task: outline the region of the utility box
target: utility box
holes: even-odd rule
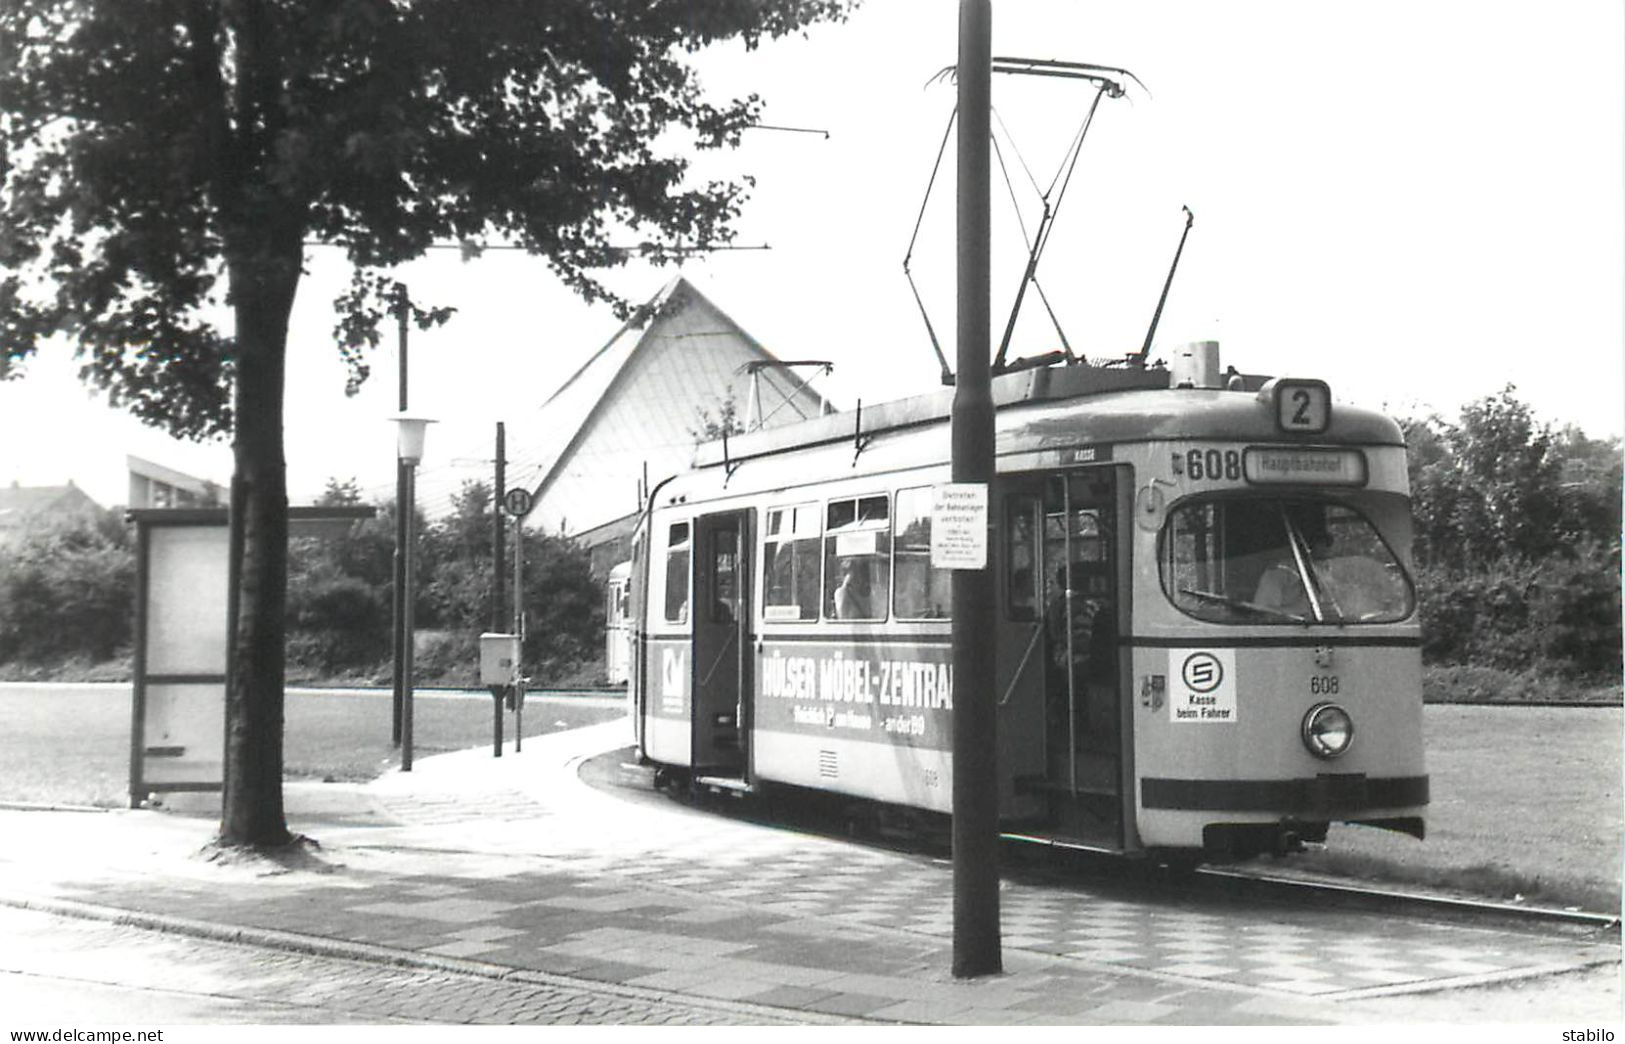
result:
[[[480,637],[480,684],[488,686],[507,686],[513,682],[520,656],[520,639],[518,635],[503,633],[483,633]]]

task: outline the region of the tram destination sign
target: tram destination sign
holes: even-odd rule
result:
[[[933,487],[931,523],[931,564],[934,568],[980,570],[987,567],[989,503],[988,485],[984,483],[945,483]]]
[[[1259,447],[1246,448],[1243,458],[1243,468],[1246,481],[1255,484],[1319,484],[1364,486],[1368,478],[1367,461],[1359,449],[1326,449]]]

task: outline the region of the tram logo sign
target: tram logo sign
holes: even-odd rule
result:
[[[1168,674],[1175,680],[1169,701],[1171,721],[1198,723],[1230,723],[1237,720],[1234,649],[1174,649],[1169,652]]]
[[[1187,688],[1194,693],[1203,694],[1211,693],[1222,685],[1225,673],[1223,663],[1210,652],[1197,652],[1186,657],[1181,669],[1181,676]]]

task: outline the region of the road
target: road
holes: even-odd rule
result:
[[[51,1030],[116,1025],[126,1029],[189,1024],[243,1024],[310,1025],[406,1023],[534,1025],[547,1024],[677,1025],[761,1024],[760,1015],[749,1018],[676,1000],[647,999],[554,984],[373,964],[222,943],[0,906],[0,1030]]]

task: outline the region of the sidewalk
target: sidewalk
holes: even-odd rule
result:
[[[1564,936],[1382,919],[1338,910],[1262,909],[1239,903],[1145,897],[1118,884],[1080,880],[1073,890],[1006,883],[1001,895],[1004,974],[970,981],[952,979],[952,868],[927,856],[881,851],[589,787],[577,774],[583,761],[631,741],[624,721],[526,739],[524,752],[493,759],[489,747],[420,760],[410,774],[393,773],[367,785],[291,784],[285,789],[290,828],[320,840],[320,848],[296,870],[206,861],[196,855],[213,834],[216,818],[164,812],[0,812],[0,902],[288,950],[591,988],[607,995],[711,1004],[745,1021],[1027,1024],[1310,1024],[1620,1020],[1619,939]]]

